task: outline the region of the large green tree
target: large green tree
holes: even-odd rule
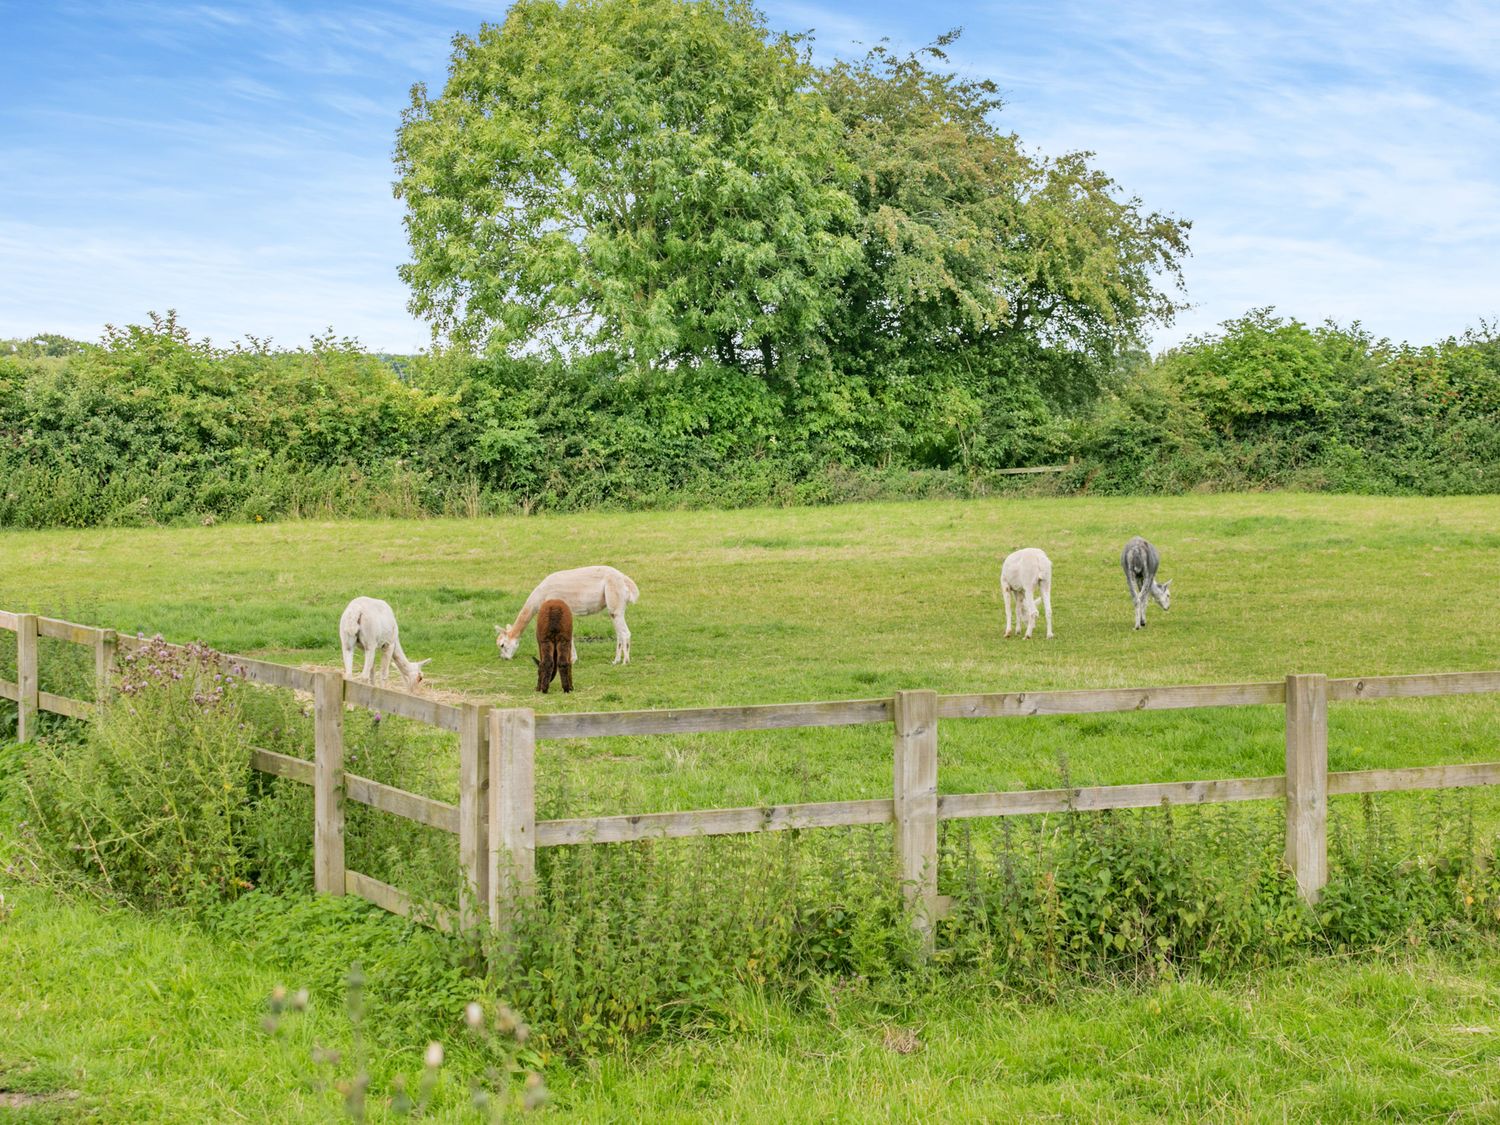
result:
[[[1188,223],[1143,209],[1139,199],[1121,197],[1112,179],[1090,165],[1088,152],[1046,159],[1025,152],[1016,136],[995,127],[1001,104],[993,82],[962,79],[939,68],[956,31],[918,53],[901,55],[880,44],[860,59],[839,62],[820,76],[820,88],[841,125],[846,159],[858,169],[854,187],[863,260],[850,277],[838,351],[846,355],[900,355],[928,370],[938,363],[933,353],[1015,357],[1030,369],[1054,368],[1062,385],[1044,388],[1063,401],[1078,398],[1078,384],[1108,369],[1114,356],[1137,341],[1145,327],[1170,320],[1178,307],[1171,288],[1180,285],[1179,261],[1186,252]]]
[[[554,346],[570,356],[603,354],[635,370],[714,365],[767,375],[810,438],[836,455],[985,465],[1047,456],[1057,434],[1048,417],[1090,400],[1145,329],[1174,315],[1188,225],[1127,198],[1082,152],[1045,160],[995,125],[1001,104],[993,84],[947,73],[943,39],[920,53],[903,55],[879,45],[861,58],[814,68],[802,36],[774,33],[744,0],[518,0],[502,23],[456,39],[449,77],[439,96],[417,87],[398,137],[398,194],[407,202],[412,308],[456,341],[519,354]]]
[[[701,361],[776,367],[820,353],[841,280],[860,253],[851,232],[856,218],[837,124],[813,86],[805,45],[798,37],[768,32],[757,12],[738,0],[519,0],[501,23],[456,39],[448,82],[436,98],[417,86],[397,140],[398,195],[405,200],[413,260],[402,273],[412,290],[412,308],[454,339],[518,352],[549,344],[572,353],[610,351],[637,368]]]

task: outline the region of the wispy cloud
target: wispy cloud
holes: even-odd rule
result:
[[[788,0],[764,5],[771,27],[815,31],[814,56],[823,63],[889,38],[897,49],[917,49],[958,24],[967,29],[949,59],[964,75],[996,80],[1007,101],[999,122],[1043,155],[1089,149],[1126,194],[1195,222],[1187,276],[1193,308],[1155,341],[1162,346],[1265,303],[1308,320],[1361,318],[1375,333],[1426,341],[1500,311],[1500,7],[1482,0],[1416,6],[1389,2],[1243,4],[989,0],[984,3]],[[148,308],[177,307],[191,328],[225,340],[250,332],[294,342],[329,325],[383,348],[423,346],[427,330],[409,317],[395,267],[406,257],[399,205],[390,196],[392,138],[411,82],[441,83],[454,33],[504,19],[505,0],[355,0],[62,3],[7,6],[0,48],[0,119],[6,163],[0,188],[0,335],[52,329],[93,337],[104,321],[139,319]]]

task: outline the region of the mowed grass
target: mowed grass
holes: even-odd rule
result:
[[[337,614],[355,593],[384,597],[397,608],[408,653],[427,658],[434,687],[503,704],[587,710],[875,697],[906,687],[950,692],[1270,680],[1298,670],[1353,675],[1500,667],[1500,501],[1240,496],[1134,500],[1039,500],[851,506],[831,509],[9,534],[0,537],[0,608],[37,610],[293,662],[337,664]],[[1500,1112],[1500,958],[1482,949],[1357,960],[1317,959],[1255,977],[1068,990],[1051,1003],[967,991],[887,1002],[858,993],[792,1008],[748,1001],[738,1030],[674,1037],[630,1055],[549,1069],[556,1119],[585,1121],[1494,1120]],[[108,914],[0,878],[11,913],[0,922],[0,1090],[75,1091],[81,1096],[7,1111],[20,1120],[327,1120],[338,1099],[309,1085],[309,1043],[347,1046],[347,1029],[329,997],[295,1037],[269,1040],[257,1029],[269,986],[296,972],[275,950],[204,933],[179,918]],[[888,795],[890,728],[544,743],[537,773],[547,816]],[[939,786],[946,792],[1090,783],[1274,774],[1283,766],[1279,708],[942,723]],[[576,695],[534,695],[529,641],[514,664],[496,658],[492,633],[548,570],[609,561],[638,580],[633,664],[614,668],[608,619],[583,619]],[[1334,706],[1330,755],[1335,770],[1497,758],[1500,705],[1480,698]],[[1055,641],[1005,641],[998,592],[999,559],[1018,545],[1041,545],[1055,561]],[[1117,551],[1136,532],[1159,544],[1175,608],[1133,633]],[[470,1119],[460,1056],[431,1120]],[[434,793],[451,796],[456,754],[449,737],[433,738]],[[416,1071],[420,1043],[406,1056],[376,1060],[377,1089],[395,1070]]]
[[[1296,671],[1342,676],[1500,667],[1500,500],[1257,495],[1135,499],[1008,500],[861,505],[821,509],[552,516],[495,520],[257,525],[195,529],[12,533],[0,538],[0,607],[65,612],[80,620],[299,663],[337,666],[336,620],[350,596],[370,593],[393,603],[409,655],[429,658],[434,689],[543,710],[597,710],[877,697],[908,687],[961,692],[1274,680]],[[890,792],[888,727],[544,743],[537,772],[544,815],[578,815],[879,797]],[[1067,718],[944,721],[940,735],[940,788],[947,793],[1051,786],[1065,773],[1077,785],[1275,774],[1283,768],[1281,710],[1263,707]],[[510,620],[537,579],[554,569],[596,562],[616,564],[638,580],[642,600],[628,611],[635,655],[630,666],[613,666],[610,623],[605,615],[581,619],[576,693],[535,695],[531,639],[512,663],[497,658],[493,624]],[[1500,710],[1493,698],[1335,705],[1331,718],[1330,766],[1345,770],[1494,758]],[[1055,640],[1005,641],[998,585],[999,560],[1019,545],[1043,546],[1055,563]],[[1136,633],[1117,557],[1125,539],[1142,532],[1159,545],[1176,600],[1170,614],[1151,607],[1149,628]],[[434,794],[452,795],[457,754],[442,740],[434,748]]]

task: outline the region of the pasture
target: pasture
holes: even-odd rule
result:
[[[1500,665],[1500,501],[1268,495],[940,502],[718,513],[597,514],[497,520],[270,524],[188,529],[13,533],[0,540],[0,604],[294,663],[339,666],[338,613],[355,593],[384,598],[395,608],[408,657],[426,660],[429,688],[542,710],[595,710],[860,698],[917,688],[956,692],[1273,680],[1295,671],[1345,676],[1487,669]],[[969,995],[888,1002],[861,996],[793,1010],[774,1002],[744,1010],[739,1026],[548,1074],[561,1105],[580,1118],[749,1119],[785,1118],[986,1119],[1022,1113],[1096,1119],[1259,1118],[1279,1099],[1289,1115],[1355,1120],[1380,1111],[1483,1117],[1499,1096],[1493,960],[1423,951],[1375,964],[1312,963],[1252,981],[1079,989],[1048,1003]],[[246,941],[217,952],[185,922],[132,917],[117,940],[111,923],[2,879],[16,918],[0,927],[0,946],[26,976],[0,983],[0,1088],[14,1075],[45,1074],[101,1104],[148,1106],[162,1120],[262,1114],[298,1100],[281,1093],[254,1033],[254,994],[287,969],[274,950]],[[831,729],[542,743],[537,792],[548,816],[567,816],[889,796],[889,732]],[[1282,714],[1275,707],[944,723],[939,750],[941,792],[1161,781],[1274,774],[1282,770]],[[549,570],[595,562],[616,565],[638,582],[630,665],[614,667],[608,616],[579,618],[575,693],[535,696],[530,633],[513,663],[499,660],[493,636]],[[1477,698],[1335,705],[1330,718],[1329,767],[1336,770],[1495,760],[1500,700]],[[1003,640],[999,560],[1019,546],[1042,546],[1052,558],[1055,640]],[[1159,546],[1174,605],[1136,632],[1118,551],[1137,532]],[[129,955],[86,959],[130,1004],[114,1021],[89,1010],[86,987],[51,964],[65,950],[110,948]],[[95,1063],[114,1036],[143,1053],[152,1020],[172,1018],[183,1042],[215,1045],[209,1056]],[[444,739],[432,739],[432,795],[449,795],[457,763]],[[1488,824],[1500,802],[1480,792],[1468,805]],[[147,988],[165,972],[178,973],[180,995]],[[904,1054],[902,1035],[913,1028],[921,1048]]]

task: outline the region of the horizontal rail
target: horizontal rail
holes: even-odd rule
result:
[[[308,785],[314,784],[315,764],[311,761],[260,748],[251,748],[251,765],[259,771],[282,777]]]
[[[19,629],[18,615],[9,611],[0,610],[0,630],[15,631]]]
[[[1283,704],[1285,699],[1284,681],[1256,683],[1212,685],[1196,685],[1088,690],[1048,691],[938,696],[938,718],[1020,717],[1038,715],[1059,715],[1278,704]]]
[[[37,632],[40,637],[58,639],[77,644],[92,645],[103,630],[55,618],[37,617]]]
[[[1500,692],[1500,671],[1480,671],[1335,679],[1328,680],[1328,697],[1330,701],[1428,697]]]
[[[441,729],[455,732],[459,730],[463,712],[461,707],[395,690],[375,686],[352,679],[344,679],[344,697],[346,703],[367,709],[419,721]]]
[[[1163,804],[1182,805],[1282,798],[1285,793],[1285,779],[1281,776],[1266,777],[968,794],[940,795],[938,799],[938,819],[959,819],[1058,812],[1154,807]]]
[[[353,774],[345,774],[346,795],[348,799],[455,835],[459,833],[459,809],[455,806]]]
[[[437,905],[423,906],[415,905],[409,895],[394,886],[352,870],[346,870],[344,884],[346,893],[359,897],[392,913],[408,917],[417,916],[430,921],[437,928],[446,932],[452,932],[456,929],[454,914],[451,910]]]
[[[0,699],[18,701],[20,697],[20,689],[17,683],[0,679]]]
[[[79,700],[45,691],[38,691],[38,709],[74,718],[87,718],[93,714],[95,707],[92,702]]]
[[[891,722],[892,702],[889,698],[867,700],[631,711],[536,714],[536,738],[555,739],[823,727]]]
[[[536,825],[537,847],[595,843],[615,843],[660,838],[741,834],[804,828],[864,825],[892,822],[894,815],[893,799],[832,802],[539,821]]]
[[[308,693],[313,692],[314,674],[306,669],[237,655],[226,654],[224,659],[231,668],[239,670],[245,680],[267,686],[281,687]]]
[[[1020,475],[1064,472],[1073,466],[1067,465],[1052,465],[1046,466],[1025,467],[990,470],[994,475]]]
[[[1458,764],[1361,771],[1331,772],[1328,776],[1328,794],[1333,795],[1457,788],[1500,784],[1500,763]]]

